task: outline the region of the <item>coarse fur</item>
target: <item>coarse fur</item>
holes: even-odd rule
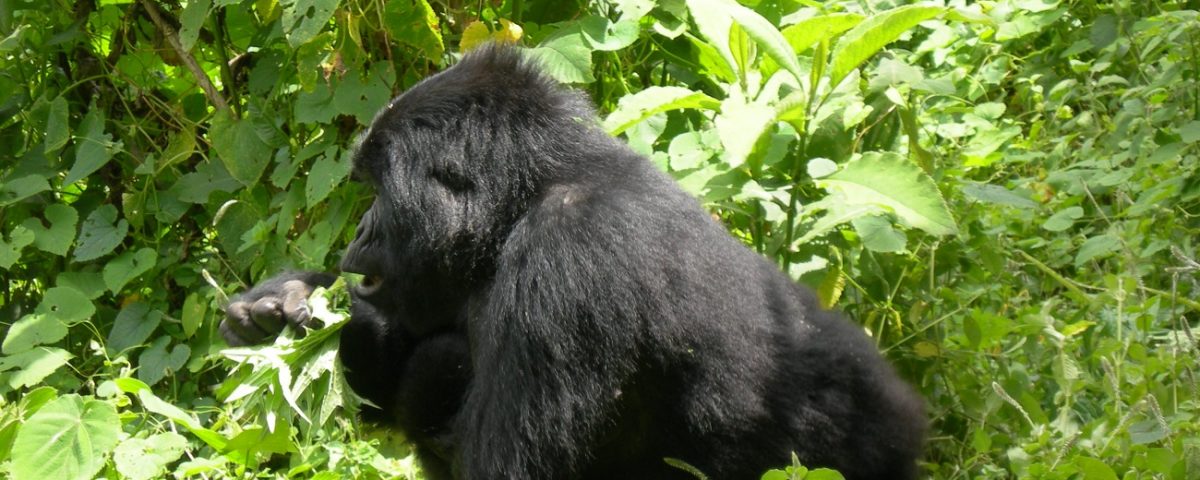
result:
[[[836,313],[821,309],[813,294],[733,238],[669,177],[600,128],[585,97],[554,82],[513,48],[485,46],[393,100],[375,119],[355,155],[355,175],[375,188],[377,194],[342,262],[342,270],[364,274],[371,286],[352,289],[352,319],[342,330],[340,354],[353,390],[374,402],[413,439],[430,478],[505,479],[611,478],[632,479],[692,478],[663,459],[679,459],[715,479],[756,478],[768,469],[788,465],[793,451],[806,466],[837,468],[849,479],[913,479],[926,427],[922,401],[893,371],[860,329]],[[275,282],[275,296],[287,297],[283,282]],[[244,301],[257,300],[265,292],[255,290]],[[222,328],[236,337],[241,328]],[[227,322],[251,323],[231,316]]]

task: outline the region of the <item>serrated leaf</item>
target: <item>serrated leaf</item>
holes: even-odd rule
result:
[[[90,175],[110,161],[115,151],[119,149],[120,143],[113,143],[112,136],[104,131],[105,118],[102,110],[98,108],[92,108],[83,120],[80,126],[80,134],[76,141],[75,162],[63,181],[63,185],[72,184]]]
[[[1120,247],[1120,241],[1118,237],[1112,234],[1107,233],[1088,238],[1079,248],[1074,261],[1074,265],[1078,268],[1087,262],[1091,260],[1105,257],[1117,251]]]
[[[802,53],[819,42],[828,41],[859,24],[863,20],[863,16],[851,13],[837,13],[812,17],[785,28],[781,33],[792,48],[797,53]]]
[[[527,50],[527,55],[539,63],[550,76],[563,83],[590,83],[595,81],[592,71],[592,64],[591,51],[585,44],[581,34],[576,31],[575,33],[552,37],[541,43],[538,47]]]
[[[366,80],[360,77],[359,72],[351,70],[336,87],[333,93],[332,105],[340,113],[354,116],[362,126],[369,125],[378,111],[385,106],[390,99],[391,91],[380,76],[373,72],[367,74]]]
[[[70,137],[69,114],[69,106],[67,101],[64,97],[60,95],[50,102],[44,143],[45,143],[44,152],[48,154],[55,152],[65,146]]]
[[[384,9],[384,24],[392,36],[392,40],[418,48],[422,51],[426,58],[433,60],[440,58],[444,52],[444,45],[438,16],[427,0],[393,0],[386,3]]]
[[[78,220],[78,213],[70,206],[59,203],[55,203],[46,207],[43,216],[50,222],[50,227],[45,227],[37,218],[28,218],[21,224],[35,234],[34,246],[46,252],[61,256],[65,255],[75,238],[75,230]]]
[[[578,21],[579,26],[583,37],[593,49],[600,51],[613,51],[622,49],[636,41],[640,33],[640,27],[637,21],[627,20],[611,21],[607,18],[597,15],[591,15]]]
[[[618,135],[638,123],[656,114],[668,111],[688,108],[714,110],[720,107],[721,103],[717,100],[701,92],[696,92],[686,88],[674,86],[659,87],[655,86],[631,95],[626,95],[619,100],[617,108],[605,118],[602,125],[611,135]]]
[[[1045,229],[1054,232],[1061,232],[1071,227],[1077,220],[1083,216],[1084,212],[1082,208],[1078,206],[1072,206],[1059,211],[1046,220],[1041,226]]]
[[[885,253],[900,252],[905,250],[907,239],[904,233],[895,229],[890,220],[883,216],[876,215],[853,218],[852,223],[856,231],[862,239],[864,246],[872,251]]]
[[[281,0],[279,5],[283,7],[281,19],[284,33],[289,45],[294,48],[306,43],[314,37],[324,28],[331,18],[337,6],[337,0]]]
[[[852,204],[880,206],[893,212],[906,224],[935,235],[948,235],[957,233],[957,226],[933,180],[919,167],[898,154],[892,153],[868,152],[849,162],[839,171],[816,181],[819,186],[833,192],[840,192],[845,202]]]
[[[719,51],[721,55],[735,71],[739,71],[736,56],[730,45],[732,27],[734,23],[777,63],[793,74],[798,81],[804,77],[800,68],[795,52],[784,36],[770,22],[754,11],[730,0],[687,0],[687,6],[703,37]]]
[[[115,356],[129,348],[141,345],[146,341],[159,325],[162,317],[161,313],[151,309],[149,305],[139,302],[135,302],[124,307],[117,316],[106,340],[106,345],[111,355]]]
[[[773,123],[774,109],[768,106],[755,103],[745,103],[736,97],[731,97],[722,103],[721,112],[714,121],[718,135],[724,148],[722,155],[723,160],[731,167],[737,167],[743,164],[753,151],[755,146],[759,139]]]
[[[967,196],[979,201],[1025,209],[1037,208],[1038,204],[1026,195],[1024,196],[1010,190],[1002,186],[982,183],[965,182],[962,188],[962,193]]]
[[[107,456],[117,444],[121,422],[112,404],[71,394],[62,396],[46,405],[27,420],[18,433],[12,449],[12,468],[10,472],[15,480],[42,480],[49,479],[72,480],[86,480],[92,478],[104,465]]]
[[[163,432],[144,438],[131,437],[120,443],[116,448],[113,455],[113,459],[117,469],[122,475],[131,480],[147,480],[164,476],[166,466],[180,458],[187,446],[187,440],[182,436],[173,432]]]
[[[62,349],[49,347],[37,347],[30,350],[4,357],[0,357],[0,372],[16,369],[18,370],[8,375],[6,380],[9,387],[14,390],[33,386],[37,384],[66,364],[74,355]]]
[[[841,37],[832,51],[830,70],[830,86],[835,87],[852,71],[888,44],[897,39],[904,33],[924,21],[932,18],[946,11],[944,7],[918,4],[903,6],[882,12],[867,18]]]
[[[124,240],[128,231],[128,223],[124,218],[118,220],[116,207],[111,204],[104,204],[92,211],[82,224],[78,244],[75,250],[75,261],[80,262],[98,258],[109,253]]]

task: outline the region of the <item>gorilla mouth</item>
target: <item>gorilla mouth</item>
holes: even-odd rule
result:
[[[383,277],[376,275],[367,275],[363,277],[361,282],[358,287],[358,290],[361,295],[371,295],[377,292],[382,288],[383,282]]]

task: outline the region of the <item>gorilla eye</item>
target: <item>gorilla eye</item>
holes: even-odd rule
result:
[[[435,167],[430,170],[429,175],[436,181],[452,191],[461,193],[474,190],[474,183],[461,172],[447,167]]]

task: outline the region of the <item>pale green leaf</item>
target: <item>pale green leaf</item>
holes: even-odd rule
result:
[[[722,157],[726,164],[732,167],[741,166],[750,155],[759,139],[773,123],[775,111],[772,107],[755,103],[744,103],[736,97],[731,97],[721,104],[721,113],[716,117],[715,122],[717,132],[722,144],[725,148]]]
[[[211,7],[211,0],[190,0],[179,16],[180,26],[178,34],[179,40],[182,47],[185,51],[190,51],[194,45],[197,39],[201,28],[209,15]]]
[[[48,154],[55,152],[62,148],[68,141],[70,137],[69,114],[69,106],[67,101],[64,97],[60,95],[50,102],[44,141],[44,152]]]
[[[41,192],[49,190],[50,186],[45,177],[38,174],[31,174],[15,178],[6,179],[0,187],[0,206],[8,205],[19,201]]]
[[[7,240],[0,236],[0,268],[6,269],[10,268],[20,259],[22,250],[27,246],[35,242],[36,238],[35,233],[25,226],[17,225],[13,229],[9,234]]]
[[[323,155],[314,162],[309,172],[305,185],[305,192],[306,202],[309,208],[324,200],[335,187],[341,184],[351,171],[352,165],[347,156],[340,156],[336,146],[330,146]]]
[[[182,367],[190,356],[190,348],[184,344],[176,344],[173,349],[167,350],[172,337],[164,335],[158,338],[145,350],[138,357],[138,366],[137,377],[149,385],[154,385],[167,375],[171,375]]]
[[[161,312],[151,309],[149,305],[139,302],[134,302],[124,307],[117,316],[106,340],[106,345],[109,351],[114,356],[132,347],[140,346],[146,341],[159,325],[162,317]]]
[[[1045,221],[1042,225],[1043,228],[1052,232],[1061,232],[1071,227],[1077,220],[1083,216],[1084,212],[1082,208],[1078,206],[1073,206],[1061,210],[1057,212]]]
[[[88,480],[104,466],[106,457],[117,444],[121,423],[115,408],[108,403],[72,394],[63,396],[46,405],[26,421],[18,433],[12,449],[12,467],[10,472],[15,480]]]
[[[696,92],[683,87],[671,86],[662,87],[654,86],[631,95],[626,95],[619,100],[617,108],[604,119],[603,126],[610,134],[618,135],[634,125],[656,114],[666,111],[691,108],[713,110],[719,108],[721,102],[701,92]]]
[[[55,342],[65,337],[68,332],[67,326],[60,320],[51,315],[41,314],[28,314],[19,319],[9,327],[0,350],[7,354],[13,354],[28,351],[39,345]]]
[[[604,17],[597,15],[591,15],[579,21],[579,26],[583,37],[593,49],[600,51],[612,51],[619,50],[628,46],[638,39],[640,28],[638,22],[633,20],[622,20],[613,22]]]
[[[895,213],[904,223],[935,235],[949,235],[957,232],[957,226],[934,181],[919,167],[898,154],[869,152],[849,162],[839,171],[816,181],[819,186],[833,192],[842,192],[845,201],[856,204],[877,205]]]
[[[62,349],[49,347],[37,347],[30,350],[4,357],[0,357],[0,372],[16,369],[18,370],[7,376],[7,385],[14,390],[34,386],[66,364],[74,355]],[[29,398],[28,394],[24,397]]]
[[[111,135],[104,131],[105,118],[102,110],[94,107],[85,117],[80,126],[80,136],[76,139],[75,162],[63,181],[63,185],[74,183],[90,175],[110,161],[113,155],[120,147],[120,142],[114,143]]]
[[[283,7],[281,19],[284,33],[289,45],[294,48],[306,43],[314,37],[328,24],[338,4],[338,0],[281,0],[279,5]]]
[[[820,41],[828,41],[859,24],[864,19],[861,15],[850,13],[836,13],[808,18],[786,28],[781,32],[788,43],[796,53],[802,53]]]
[[[932,18],[946,11],[944,7],[922,4],[904,6],[882,12],[867,18],[841,37],[832,51],[829,76],[831,86],[836,86],[852,71],[884,47],[921,22]]]
[[[1073,263],[1077,268],[1082,266],[1088,261],[1105,257],[1119,250],[1120,246],[1120,241],[1118,237],[1112,234],[1107,233],[1088,238],[1079,248]]]
[[[564,83],[589,83],[593,82],[591,50],[586,45],[581,33],[576,33],[552,37],[542,42],[538,47],[527,50],[527,55],[541,65],[548,75]]]
[[[180,458],[187,446],[187,440],[182,436],[173,432],[163,432],[144,438],[131,437],[120,443],[116,448],[113,454],[113,459],[118,472],[130,480],[147,480],[163,477],[167,466]]]
[[[235,119],[232,113],[227,110],[219,112],[213,117],[208,134],[213,148],[230,175],[244,186],[254,186],[266,167],[271,157],[272,150],[257,133],[252,121]]]

